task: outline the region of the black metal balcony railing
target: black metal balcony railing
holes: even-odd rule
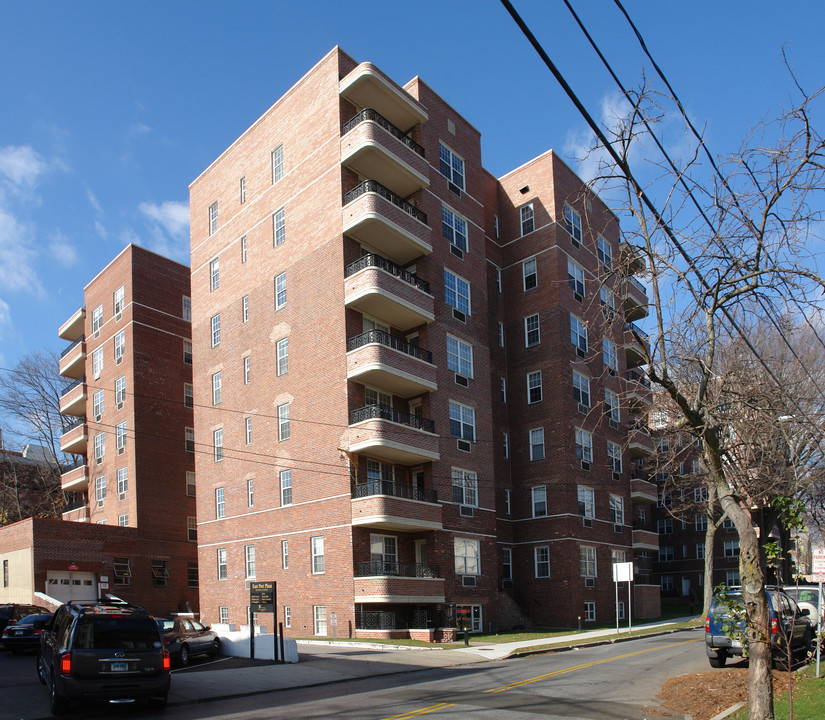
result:
[[[80,343],[84,342],[85,338],[82,334],[80,337],[73,342],[60,353],[60,357],[61,359],[77,346]]]
[[[437,491],[424,489],[392,481],[378,480],[370,480],[365,483],[357,483],[352,490],[352,497],[356,499],[379,495],[385,495],[400,498],[432,503],[437,503]]]
[[[412,414],[399,411],[389,406],[381,404],[372,404],[353,410],[350,414],[350,424],[353,425],[367,420],[376,419],[386,420],[427,432],[434,433],[435,429],[434,422],[430,419],[425,418]]]
[[[429,294],[430,292],[430,287],[429,283],[421,279],[416,275],[405,270],[391,261],[377,254],[368,253],[348,265],[345,270],[345,277],[349,277],[354,274],[368,267],[376,267],[381,269],[409,284]]]
[[[635,323],[626,323],[623,330],[633,332],[641,338],[647,340],[649,335],[643,330]]]
[[[347,134],[350,130],[362,122],[367,121],[373,121],[412,150],[422,157],[426,157],[424,148],[385,118],[376,111],[368,108],[361,111],[343,125],[342,136]]]
[[[639,520],[634,520],[632,525],[632,529],[638,531],[645,531],[653,533],[657,533],[657,528],[652,523]]]
[[[69,419],[64,416],[63,428],[62,430],[63,434],[67,433],[86,422],[86,417],[78,417]]]
[[[365,193],[370,192],[374,192],[398,207],[403,211],[415,218],[426,225],[427,223],[427,215],[416,207],[391,191],[376,180],[366,180],[348,192],[344,194],[343,204],[346,205],[353,201]]]
[[[354,572],[354,577],[390,576],[412,578],[440,578],[440,568],[436,565],[431,566],[413,563],[401,563],[393,561],[372,561],[355,563]]]
[[[368,344],[375,343],[383,345],[399,351],[417,359],[430,363],[432,363],[432,353],[429,351],[390,334],[382,330],[372,329],[348,339],[347,351],[355,350]]]
[[[635,370],[628,370],[626,374],[627,379],[635,382],[649,389],[651,386],[650,380],[642,373]]]
[[[646,290],[645,286],[634,277],[629,275],[626,279],[629,284],[633,286],[646,295]]]
[[[641,469],[631,467],[630,474],[631,480],[638,480],[646,482],[650,482],[650,473]]]
[[[88,502],[85,496],[81,495],[74,499],[70,500],[63,508],[61,512],[64,513],[83,508],[88,506]]]
[[[81,459],[73,463],[69,464],[65,464],[60,466],[62,474],[66,474],[82,466],[86,465],[86,461],[85,457],[81,457]]]
[[[76,387],[81,384],[85,382],[85,376],[81,376],[66,385],[61,392],[61,397],[67,394]]]

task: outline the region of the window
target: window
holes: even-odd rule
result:
[[[607,441],[606,445],[607,449],[608,465],[613,473],[622,474],[622,449],[620,445],[611,441]]]
[[[289,569],[289,541],[284,539],[281,543],[282,565],[282,569]]]
[[[700,531],[706,531],[707,527],[707,516],[702,514],[697,514],[694,518],[695,526],[695,530]]]
[[[247,579],[254,579],[256,576],[256,566],[255,545],[247,545],[244,547],[245,555],[245,571]]]
[[[245,235],[240,238],[241,250],[241,262],[244,263],[247,261],[247,236]]]
[[[220,316],[221,315],[217,314],[211,317],[211,347],[216,347],[220,342]]]
[[[93,409],[94,415],[96,419],[101,417],[104,411],[104,392],[105,391],[101,390],[93,394]]]
[[[505,347],[505,328],[504,323],[500,322],[498,324],[498,338],[500,347]]]
[[[183,320],[187,322],[191,322],[192,318],[191,309],[191,298],[188,296],[182,296],[182,316]]]
[[[529,429],[529,453],[531,461],[540,460],[544,459],[545,455],[544,438],[544,428]]]
[[[662,575],[660,579],[661,591],[672,591],[674,586],[673,585],[673,575]]]
[[[508,580],[512,578],[512,548],[502,548],[502,579]]]
[[[478,507],[478,490],[477,473],[457,468],[452,468],[452,492],[453,502],[463,505]]]
[[[283,606],[284,622],[284,627],[288,628],[292,628],[291,617],[291,606]]]
[[[282,272],[276,276],[274,281],[275,285],[275,309],[278,310],[282,308],[286,303],[287,296],[286,295],[286,277],[285,272]]]
[[[285,227],[285,208],[281,207],[273,214],[273,240],[274,246],[278,246],[284,243],[286,238]]]
[[[125,401],[126,391],[126,380],[125,376],[121,376],[115,380],[115,398],[116,406],[118,409],[122,408]],[[102,406],[101,411],[102,413]]]
[[[585,408],[590,409],[590,389],[589,378],[588,378],[576,371],[573,371],[573,393],[574,401]]]
[[[249,507],[254,507],[254,479],[250,478],[247,481],[247,502]]]
[[[611,559],[613,564],[622,563],[626,562],[626,550],[612,549],[611,552]]]
[[[734,540],[725,540],[723,543],[723,551],[724,557],[738,557],[740,552],[738,539]]]
[[[482,610],[481,605],[455,605],[456,617],[456,625],[462,632],[465,628],[469,632],[481,632],[483,628],[482,623]]]
[[[126,445],[126,422],[124,421],[116,424],[116,447],[119,455],[124,452]]]
[[[658,551],[658,562],[672,562],[674,559],[674,550],[673,546],[661,546]]]
[[[722,527],[727,530],[731,530],[734,529],[734,525],[732,520],[730,517],[726,517],[723,521],[722,523]]]
[[[183,340],[183,359],[185,364],[192,365],[192,343],[188,340]]]
[[[124,285],[116,289],[113,295],[113,300],[114,312],[116,319],[119,319],[123,311],[125,302],[124,303],[125,295]]]
[[[279,377],[288,373],[288,338],[281,338],[276,344],[277,366],[277,374]]]
[[[224,624],[229,624],[229,608],[226,606],[219,606],[219,623]]]
[[[581,221],[580,215],[569,206],[565,205],[564,210],[565,228],[575,242],[580,243],[582,238]]]
[[[252,417],[245,417],[245,437],[246,445],[251,445],[252,439],[252,434],[251,436],[252,428]]]
[[[114,355],[116,364],[121,364],[125,351],[125,330],[123,330],[114,335]]]
[[[618,363],[615,343],[609,339],[605,338],[602,340],[603,352],[603,360],[609,371],[615,374],[618,370]]]
[[[511,514],[511,491],[508,489],[504,489],[504,500],[505,514]]]
[[[243,370],[244,384],[247,385],[250,383],[250,356],[245,356],[243,359]]]
[[[470,296],[470,286],[468,282],[456,275],[445,269],[444,273],[445,287],[445,302],[458,311],[467,315],[471,315]]]
[[[219,203],[215,202],[210,205],[208,209],[209,225],[209,235],[213,234],[217,231],[218,227],[218,204]]]
[[[534,556],[535,578],[550,578],[550,555],[548,546],[540,546],[535,548],[534,549]]]
[[[730,570],[726,571],[726,585],[730,587],[737,586],[741,584],[739,571],[738,569],[735,570]]]
[[[394,468],[391,464],[380,462],[376,460],[367,459],[367,482],[374,483],[386,482],[390,483],[394,482]]]
[[[398,560],[397,537],[388,535],[370,534],[370,558],[375,574],[394,574],[398,572]]]
[[[219,580],[223,580],[227,579],[227,551],[225,548],[217,549],[217,577]]]
[[[708,487],[698,487],[694,489],[694,502],[699,503],[708,502]]]
[[[244,324],[248,322],[249,316],[249,299],[247,294],[242,297],[242,321]]]
[[[696,559],[705,559],[705,543],[696,543]]]
[[[102,372],[104,364],[103,347],[100,347],[93,351],[92,360],[93,358],[93,373],[95,379],[99,378]]]
[[[239,183],[239,200],[242,205],[246,200],[246,181],[245,177],[241,177]]]
[[[673,533],[673,522],[672,518],[661,518],[657,520],[657,532],[662,535],[669,535]]]
[[[197,563],[187,563],[187,586],[191,588],[199,588],[199,583],[198,568]]]
[[[604,317],[608,322],[612,322],[615,316],[615,297],[612,291],[603,285],[599,291],[600,299],[600,303]]]
[[[102,305],[100,305],[94,309],[92,313],[92,330],[95,337],[98,337],[100,330],[102,326],[102,317],[103,309]]]
[[[194,404],[193,385],[189,383],[184,383],[184,406],[187,408],[193,408]]]
[[[106,495],[106,476],[100,476],[95,479],[95,497],[98,507],[102,507],[104,503]]]
[[[525,235],[534,231],[534,216],[533,203],[531,202],[520,207],[520,220],[521,234]]]
[[[291,470],[289,469],[279,471],[280,485],[281,506],[292,505],[292,491]]]
[[[540,327],[539,314],[533,314],[524,318],[525,343],[525,347],[532,347],[538,345],[540,342]]]
[[[579,428],[575,428],[575,439],[576,457],[580,460],[588,463],[592,462],[593,457],[592,450],[592,434],[588,431]]]
[[[187,535],[188,541],[193,542],[197,542],[197,520],[195,516],[187,516]]]
[[[213,431],[214,462],[220,462],[223,458],[223,435],[222,428],[219,428]]]
[[[187,496],[194,497],[196,493],[195,474],[193,471],[186,471],[186,492]]]
[[[126,586],[131,584],[131,576],[132,576],[129,558],[115,557],[113,559],[113,568],[114,584],[117,585]]]
[[[594,493],[593,489],[585,486],[578,486],[577,490],[578,502],[578,512],[582,517],[592,519],[595,517],[594,504]]]
[[[290,435],[290,407],[289,403],[278,405],[278,437],[279,441],[283,441],[289,439]]]
[[[507,387],[506,378],[502,377],[500,378],[501,398],[502,402],[507,402]]]
[[[587,622],[596,622],[596,607],[595,602],[588,601],[584,603],[584,620]]]
[[[568,260],[568,284],[576,297],[580,300],[584,297],[585,293],[584,274],[584,269],[576,263],[569,259]]]
[[[185,430],[185,451],[194,453],[195,449],[195,442],[194,429],[186,427]]]
[[[527,374],[527,394],[528,404],[536,403],[542,401],[542,375],[541,371],[536,371]]]
[[[272,183],[274,184],[280,180],[283,176],[284,169],[283,152],[283,145],[281,144],[272,150],[271,156],[272,176]]]
[[[537,486],[532,488],[531,487],[532,507],[532,511],[533,517],[542,517],[547,516],[547,497],[546,486]]]
[[[597,238],[597,250],[598,258],[605,270],[609,271],[612,267],[612,247],[608,241],[600,235]]]
[[[105,433],[100,433],[95,435],[94,442],[94,455],[97,463],[100,464],[105,456]]]
[[[592,546],[584,546],[580,546],[580,576],[593,578],[597,576],[596,553],[596,548]]]
[[[327,636],[327,629],[326,606],[313,606],[314,630],[314,634],[317,636]]]
[[[221,403],[222,397],[222,388],[221,371],[212,374],[212,401],[213,405],[217,405]]]
[[[439,148],[440,173],[446,177],[451,183],[461,190],[465,190],[464,167],[464,161],[450,149],[444,145],[440,143]]]
[[[608,420],[613,423],[618,424],[620,421],[620,415],[619,398],[618,394],[611,390],[605,388],[605,404]]]
[[[219,269],[219,258],[214,258],[210,263],[210,291],[214,291],[218,289],[219,285],[219,278],[220,274]]]
[[[447,368],[459,375],[469,378],[473,378],[473,350],[471,345],[460,340],[448,334],[446,338],[447,354]]]
[[[449,403],[449,413],[450,435],[467,441],[474,442],[475,438],[475,413],[474,409],[451,400]]]
[[[225,517],[225,492],[223,487],[215,488],[215,496],[216,518],[221,519]]]
[[[588,348],[587,327],[579,318],[571,314],[570,318],[571,340],[572,345],[577,348],[577,352],[582,356],[587,352]]]
[[[447,208],[442,206],[442,229],[443,237],[449,241],[454,247],[464,252],[468,251],[467,228],[467,222]]]
[[[8,588],[10,584],[9,579],[9,562],[7,559],[3,559],[3,587]]]
[[[312,574],[323,574],[325,571],[325,561],[324,540],[323,536],[315,536],[311,538],[311,552]]]
[[[609,509],[611,522],[615,525],[624,525],[624,501],[622,497],[611,494],[609,498]]]
[[[478,539],[458,538],[454,538],[455,570],[456,574],[461,575],[480,575],[480,543]]]
[[[503,452],[504,458],[509,458],[509,433],[502,433]]]
[[[117,468],[117,492],[120,500],[124,498],[128,490],[128,472],[127,468]]]
[[[523,287],[525,291],[532,289],[537,287],[537,262],[535,257],[526,260],[522,263],[523,281]]]

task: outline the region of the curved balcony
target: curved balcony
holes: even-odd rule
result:
[[[392,123],[405,133],[417,124],[425,122],[428,118],[427,110],[412,96],[389,79],[371,63],[363,62],[356,67],[339,82],[339,94],[358,108],[374,108]]]
[[[347,364],[347,379],[378,387],[401,397],[410,397],[437,389],[436,378],[436,370],[430,352],[396,337],[379,330],[371,330],[351,338],[348,343]]]
[[[77,379],[85,374],[86,348],[85,337],[82,335],[69,346],[61,353],[59,364],[59,372],[61,376]]]
[[[61,339],[71,341],[75,341],[84,334],[86,313],[85,308],[81,307],[73,313],[71,317],[58,329],[58,334]]]
[[[345,303],[347,307],[383,320],[389,325],[404,331],[434,321],[434,298],[429,292],[429,284],[383,257],[375,254],[366,254],[347,267],[345,273]]]
[[[89,481],[89,466],[84,462],[74,467],[69,469],[61,474],[61,486],[62,490],[66,491],[83,492],[87,490]]]
[[[655,446],[647,427],[643,425],[630,426],[628,437],[628,452],[631,458],[635,459],[645,457],[655,453]]]
[[[426,214],[375,180],[367,180],[346,193],[343,199],[343,233],[374,250],[402,266],[408,264],[417,258],[432,253],[431,232]]]
[[[626,323],[624,327],[624,346],[626,357],[626,364],[628,368],[633,368],[646,364],[650,351],[648,335],[639,326],[634,323]]]
[[[632,503],[645,505],[657,502],[657,488],[655,484],[639,477],[632,477],[630,482],[631,488],[631,499]]]
[[[69,454],[86,454],[88,435],[88,428],[84,418],[78,418],[65,429],[60,440],[60,451]]]
[[[415,532],[425,530],[442,529],[442,506],[438,503],[435,491],[422,489],[390,481],[371,481],[354,485],[352,493],[352,524],[396,532]]]
[[[645,408],[651,405],[653,398],[650,381],[644,374],[638,370],[628,370],[626,374],[626,396],[629,403]]]
[[[628,275],[642,273],[646,268],[646,262],[639,249],[626,242],[620,242],[620,261],[623,269]]]
[[[392,561],[355,562],[354,568],[355,602],[360,603],[430,603],[445,602],[444,583],[439,567],[410,563],[400,563]]]
[[[59,410],[61,414],[81,417],[86,415],[87,390],[84,375],[71,382],[61,391]]]
[[[622,296],[623,308],[625,319],[629,321],[641,319],[648,316],[649,312],[648,304],[649,303],[645,287],[634,276],[629,276],[623,281],[622,292]]]
[[[354,453],[364,453],[374,458],[397,464],[410,465],[441,459],[437,448],[439,439],[435,432],[433,421],[413,414],[398,411],[386,405],[374,404],[350,412],[349,438],[347,450]]]
[[[634,521],[632,533],[632,547],[636,550],[647,550],[658,551],[659,547],[659,536],[655,529],[651,524],[638,521]]]

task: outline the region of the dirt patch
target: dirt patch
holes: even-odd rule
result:
[[[658,696],[663,707],[680,715],[689,715],[695,720],[708,720],[738,702],[747,700],[748,668],[731,668],[675,677],[667,681]],[[773,671],[774,697],[788,693],[788,672]],[[652,709],[651,714],[656,714]]]

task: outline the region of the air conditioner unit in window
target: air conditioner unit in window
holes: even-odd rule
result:
[[[576,349],[576,354],[581,358],[585,358],[586,354],[584,350],[582,348],[578,347]]]
[[[512,579],[502,579],[501,582],[501,589],[506,590],[511,589],[514,587]]]
[[[454,308],[453,309],[452,313],[454,318],[462,322],[466,323],[466,314]]]
[[[450,244],[450,252],[459,258],[463,259],[464,255],[463,251],[458,247],[454,245]]]
[[[574,293],[574,297],[577,302],[582,303],[583,299],[583,297],[582,295],[578,293]]]
[[[615,472],[612,472],[612,476],[614,481],[620,481],[621,479],[621,473],[617,472],[613,471]]]
[[[96,459],[96,463],[99,464],[101,464],[103,460],[103,458],[101,457],[97,457]]]
[[[122,448],[118,448],[118,455],[120,455],[124,453],[125,452],[125,448],[121,447]]]
[[[468,576],[464,575],[466,576],[462,576],[462,585],[465,587],[476,587],[476,576]]]
[[[612,429],[616,430],[619,429],[619,422],[613,419],[609,419],[609,425]]]
[[[102,416],[99,414],[98,414],[94,416],[95,423],[100,421]]]
[[[587,414],[589,411],[589,406],[582,403],[578,403],[578,408],[579,412],[583,414]]]
[[[586,577],[588,578],[585,578],[585,586],[588,587],[594,587],[595,585],[595,578],[590,577]]]
[[[466,377],[455,373],[455,382],[460,385],[464,387],[469,387],[469,379]]]
[[[460,508],[460,515],[466,517],[474,517],[474,510],[472,506],[461,505]]]
[[[590,470],[590,464],[588,461],[582,460],[581,462],[581,466],[583,470]]]
[[[579,248],[580,247],[580,243],[576,238],[571,235],[571,241],[573,245],[575,248]]]
[[[586,517],[584,518],[583,519],[583,526],[586,527],[592,527],[593,523],[591,518]]]
[[[618,524],[615,524],[614,527],[614,532],[619,533],[621,533],[623,530],[623,526]]]
[[[122,402],[118,403],[116,405],[117,410],[118,409],[122,409],[124,405],[124,403]]]
[[[449,181],[448,182],[448,189],[459,197],[461,197],[461,190],[458,186],[453,183]]]
[[[471,452],[471,443],[468,441],[459,439],[457,442],[457,449],[467,452]]]

